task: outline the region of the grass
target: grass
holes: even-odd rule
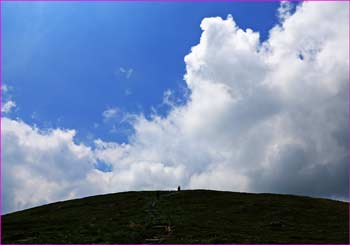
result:
[[[179,192],[167,191],[154,191],[128,192],[97,196],[50,204],[2,216],[2,243],[134,243],[334,243],[349,243],[349,208],[348,203],[331,200],[288,195],[239,193],[203,190],[188,190]]]

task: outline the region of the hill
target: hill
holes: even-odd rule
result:
[[[13,213],[2,216],[2,243],[344,243],[349,243],[349,210],[348,203],[331,200],[288,195],[239,193],[203,190],[187,190],[178,192],[172,191],[154,191],[128,192],[96,196],[50,204]]]

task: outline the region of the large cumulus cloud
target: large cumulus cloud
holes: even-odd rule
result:
[[[82,182],[87,172],[91,170],[94,159],[91,149],[83,145],[78,145],[74,143],[73,138],[75,134],[75,130],[64,130],[58,129],[46,131],[41,131],[22,122],[6,118],[2,118],[2,179],[3,211],[8,211],[28,207],[34,205],[69,198],[73,198],[82,193]]]
[[[190,91],[187,102],[183,105],[177,105],[166,100],[171,109],[168,115],[164,117],[155,114],[149,119],[141,115],[134,116],[132,122],[134,133],[130,135],[128,145],[96,140],[94,149],[74,142],[74,131],[59,129],[43,132],[18,121],[3,118],[3,203],[5,212],[52,201],[93,194],[129,190],[173,188],[179,184],[187,188],[207,188],[238,191],[288,193],[346,199],[348,191],[348,141],[347,137],[349,52],[348,47],[348,3],[305,2],[301,4],[293,15],[289,13],[289,7],[284,3],[279,11],[281,22],[272,29],[268,40],[263,43],[259,42],[259,33],[249,29],[241,30],[231,15],[224,19],[218,17],[204,18],[200,26],[203,31],[199,42],[185,58],[186,68],[185,80]],[[101,172],[93,167],[99,160],[111,165],[112,172]]]

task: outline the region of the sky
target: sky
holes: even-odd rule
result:
[[[51,202],[99,194],[135,190],[173,189],[180,185],[187,190],[199,188],[247,192],[266,192],[303,195],[348,200],[348,165],[347,112],[349,60],[348,53],[348,3],[310,2],[296,4],[285,2],[246,3],[242,2],[221,3],[101,2],[3,2],[2,7],[2,154],[2,200],[5,213]]]
[[[198,41],[201,33],[199,26],[202,19],[207,16],[220,16],[224,18],[229,14],[235,14],[244,28],[250,27],[261,30],[265,39],[269,30],[273,25],[277,18],[275,13],[278,3],[259,4],[227,3],[120,3],[116,2],[102,3],[58,3],[33,2],[29,3],[4,3],[3,12],[3,82],[16,89],[12,92],[18,106],[17,115],[26,122],[37,125],[42,128],[60,127],[77,129],[77,140],[86,141],[91,134],[104,140],[123,142],[127,141],[128,132],[110,132],[111,124],[103,125],[102,111],[117,108],[119,112],[152,114],[152,108],[165,115],[168,108],[161,106],[164,92],[168,90],[176,90],[180,99],[183,94],[180,89],[186,86],[183,77],[185,70],[184,57]]]

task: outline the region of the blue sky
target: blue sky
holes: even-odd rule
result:
[[[348,102],[349,46],[348,2],[317,2],[309,1],[298,4],[286,2],[179,3],[123,2],[2,2],[2,69],[2,162],[4,211],[8,212],[51,202],[105,193],[138,190],[173,189],[180,185],[185,189],[211,189],[246,192],[294,194],[348,200]]]
[[[3,7],[3,82],[13,89],[10,93],[18,108],[9,116],[20,118],[30,124],[35,124],[42,128],[62,127],[76,129],[78,133],[76,140],[89,143],[89,137],[98,138],[109,141],[125,142],[131,131],[127,123],[119,123],[123,113],[143,113],[148,117],[154,107],[159,114],[165,115],[169,109],[162,104],[163,94],[166,90],[173,90],[179,99],[184,99],[182,91],[186,86],[183,77],[185,70],[184,56],[190,52],[190,48],[198,43],[201,32],[199,25],[204,17],[220,16],[224,18],[229,14],[233,15],[238,25],[243,29],[250,28],[261,33],[261,41],[267,38],[268,30],[276,24],[278,3],[120,3],[116,2],[96,3],[65,3],[49,2],[16,3],[4,2]],[[119,108],[118,117],[107,122],[103,120],[102,114],[106,109]]]

